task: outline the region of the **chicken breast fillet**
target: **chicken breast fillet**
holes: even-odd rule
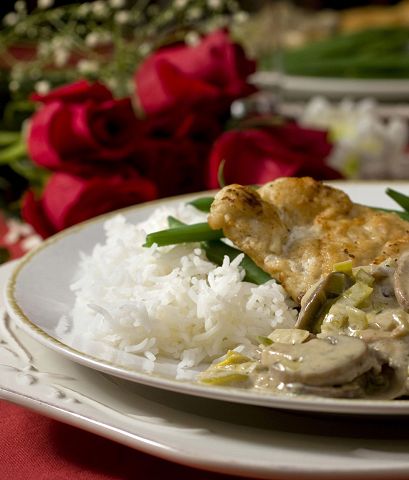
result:
[[[351,259],[354,266],[380,263],[389,258],[397,257],[404,250],[409,249],[409,224],[395,214],[377,211],[370,208],[353,203],[345,193],[308,177],[303,178],[282,178],[266,184],[259,189],[234,184],[223,188],[215,197],[208,220],[210,227],[214,229],[223,229],[224,235],[228,238],[240,249],[252,258],[255,263],[281,283],[294,300],[299,302],[306,291],[323,276],[332,271],[334,264]]]

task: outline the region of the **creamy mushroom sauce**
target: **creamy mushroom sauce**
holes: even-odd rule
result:
[[[312,287],[304,296],[295,329],[276,329],[267,338],[261,338],[259,347],[239,352],[231,351],[200,375],[200,382],[218,385],[231,385],[277,393],[301,395],[305,394],[329,397],[395,399],[409,394],[408,368],[409,360],[409,254],[403,253],[399,259],[391,259],[381,264],[351,269],[347,264],[336,266],[338,270]]]

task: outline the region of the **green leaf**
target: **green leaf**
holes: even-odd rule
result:
[[[23,157],[27,155],[27,151],[26,146],[24,142],[21,140],[0,150],[0,165],[10,164]]]
[[[21,132],[11,131],[0,131],[0,146],[6,146],[16,142],[20,139],[21,135]]]
[[[28,158],[20,158],[9,165],[17,174],[28,180],[32,187],[42,189],[51,174],[48,170],[38,167],[31,162]]]
[[[16,130],[21,128],[22,123],[34,113],[36,108],[35,103],[30,101],[24,100],[18,101],[14,100],[7,103],[4,109],[2,123],[8,130]]]

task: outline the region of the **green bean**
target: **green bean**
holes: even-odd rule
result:
[[[203,212],[209,212],[210,210],[211,205],[214,201],[214,197],[202,197],[191,201],[187,203],[193,206],[199,210]]]
[[[409,212],[409,197],[393,189],[389,188],[386,189],[386,194],[391,198],[407,212]]]
[[[338,35],[331,38],[309,44],[300,48],[283,51],[283,59],[284,71],[289,75],[371,78],[407,78],[409,70],[409,64],[407,52],[407,45],[409,38],[409,32],[406,27],[369,29],[358,32]],[[272,59],[266,59],[267,63]]]
[[[184,223],[172,216],[168,216],[167,219],[169,228],[175,228],[183,226],[184,226],[188,225]]]
[[[223,160],[221,161],[218,169],[218,173],[217,177],[219,186],[222,188],[226,186],[224,175],[225,159],[221,159]]]
[[[209,260],[221,266],[226,255],[232,260],[242,253],[240,250],[230,246],[219,240],[205,241],[201,245],[204,250],[206,255]],[[239,265],[246,271],[244,280],[259,285],[271,280],[271,277],[254,263],[252,259],[245,254],[243,259]]]
[[[394,213],[404,220],[409,222],[409,212],[389,209],[377,207],[370,207],[371,209],[388,213]]]
[[[212,240],[210,241],[202,242],[201,246],[205,253],[207,258],[218,265],[222,265],[224,258],[227,255],[231,261],[243,252],[230,246],[219,240]],[[270,276],[256,265],[246,254],[240,264],[246,272],[244,280],[259,285],[271,280]],[[174,217],[170,216],[168,218],[168,223],[170,228],[177,228],[185,225],[184,223]]]
[[[196,224],[180,226],[159,231],[148,234],[146,238],[145,247],[150,247],[154,244],[161,246],[192,242],[198,242],[222,238],[223,234],[223,230],[212,230],[207,223],[198,223]]]

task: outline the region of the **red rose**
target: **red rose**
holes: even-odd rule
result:
[[[129,169],[136,169],[143,177],[152,181],[157,187],[159,196],[164,197],[206,189],[206,174],[207,160],[212,143],[223,131],[222,124],[213,117],[208,115],[191,112],[181,117],[174,112],[147,117],[141,124],[140,134],[134,154],[128,160]]]
[[[341,178],[340,174],[328,166],[325,162],[333,146],[328,141],[326,132],[302,128],[294,124],[286,124],[286,125],[268,128],[231,131],[224,133],[215,143],[210,156],[208,179],[208,188],[218,188],[218,172],[222,161],[224,160],[223,175],[226,184],[232,183],[247,184],[262,184],[279,177],[288,176],[302,176],[309,175],[317,179],[328,179]]]
[[[31,97],[32,100],[44,103],[50,103],[54,101],[62,101],[66,103],[82,103],[88,100],[92,100],[98,102],[103,102],[101,101],[112,99],[112,94],[105,86],[97,82],[93,83],[90,83],[84,80],[81,80],[74,83],[62,86],[54,89],[47,94],[33,94]]]
[[[187,138],[169,139],[144,139],[139,142],[139,150],[133,161],[134,166],[141,174],[145,178],[147,178],[153,182],[157,188],[160,197],[166,197],[194,191],[203,190],[206,186],[206,165],[209,151],[209,147],[207,143],[194,142]]]
[[[202,107],[206,110],[214,109],[219,113],[225,113],[233,100],[253,93],[255,89],[247,83],[247,77],[255,71],[255,62],[247,59],[242,49],[239,45],[232,43],[227,32],[222,29],[207,36],[196,46],[188,46],[184,44],[178,44],[163,48],[155,53],[142,64],[135,74],[136,91],[143,109],[148,115],[171,110],[176,108],[180,111],[191,110],[197,107]]]
[[[164,113],[147,117],[141,123],[140,135],[138,139],[138,147],[140,140],[146,139],[156,140],[170,139],[174,139],[176,144],[181,139],[188,139],[195,142],[211,144],[224,130],[224,126],[222,122],[207,112],[188,112],[182,115],[177,111]]]
[[[105,177],[96,177],[89,179],[85,179],[65,173],[56,173],[50,177],[40,198],[36,199],[32,190],[27,191],[23,198],[22,215],[25,221],[31,224],[40,235],[47,237],[65,228],[95,216],[127,206],[156,198],[156,188],[151,182],[136,175],[129,179],[125,179],[119,176]]]
[[[138,128],[138,120],[135,115],[129,98],[118,100],[113,99],[112,94],[102,85],[97,83],[91,84],[85,81],[80,81],[57,89],[46,95],[32,97],[44,104],[31,119],[28,137],[28,149],[31,159],[38,165],[53,170],[67,171],[78,174],[85,173],[89,171],[94,172],[98,163],[103,168],[115,161],[116,165],[134,151],[136,141],[135,134]]]

